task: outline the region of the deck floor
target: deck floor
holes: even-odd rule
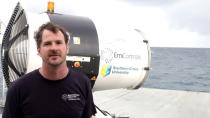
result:
[[[144,88],[139,88],[141,89],[133,90],[120,89],[112,90],[100,91],[94,92],[94,96],[95,104],[102,109],[107,111],[112,114],[114,114],[119,117],[140,118],[210,118],[210,93],[198,92],[183,91],[171,90],[158,89]]]

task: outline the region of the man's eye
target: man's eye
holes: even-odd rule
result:
[[[52,43],[46,42],[48,43],[44,43],[44,46],[47,46],[51,44]]]
[[[56,44],[63,44],[63,42],[61,41],[57,41]]]

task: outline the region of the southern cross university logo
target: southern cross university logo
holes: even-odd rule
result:
[[[112,66],[107,64],[104,64],[102,67],[101,71],[101,75],[104,77],[110,74],[111,72]]]

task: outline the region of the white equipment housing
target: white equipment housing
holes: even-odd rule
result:
[[[50,13],[35,14],[28,12],[21,7],[19,2],[15,8],[7,27],[3,38],[1,51],[3,74],[6,82],[9,87],[10,83],[17,79],[21,76],[31,71],[40,67],[42,62],[41,58],[37,55],[37,51],[35,39],[33,38],[34,34],[38,27],[44,23],[49,22],[53,22],[64,27],[70,34],[70,52],[67,57],[67,63],[70,68],[82,71],[90,78],[92,86],[94,91],[109,89],[122,88],[129,88],[134,89],[139,88],[147,77],[150,69],[151,59],[151,55],[150,48],[147,41],[140,30],[136,29],[127,29],[113,32],[108,29],[103,29],[99,24],[95,24],[89,18],[62,14]]]
[[[90,79],[93,91],[122,88],[137,89],[143,84],[144,80],[148,78],[151,62],[151,51],[147,41],[140,30],[136,29],[118,29],[111,26],[112,31],[103,27],[99,24],[95,24],[89,18],[76,16],[52,13],[47,12],[40,14],[35,14],[28,12],[18,3],[14,10],[3,37],[1,52],[2,69],[7,88],[15,80],[19,78],[23,75],[33,70],[41,67],[42,62],[41,58],[37,54],[37,49],[34,37],[34,33],[38,28],[38,27],[47,22],[53,22],[65,28],[70,35],[69,45],[70,45],[69,53],[67,56],[67,65],[71,68],[85,73]],[[96,117],[105,118],[111,118],[111,115],[101,110],[97,106],[97,112]],[[112,32],[114,28],[117,32]]]

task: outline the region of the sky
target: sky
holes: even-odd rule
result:
[[[93,22],[101,25],[101,27],[108,28],[114,32],[117,31],[114,29],[129,28],[133,28],[141,30],[145,35],[146,39],[149,40],[150,47],[183,47],[206,48],[210,48],[210,14],[208,13],[210,6],[210,0],[51,0],[55,2],[55,12],[65,14],[70,14],[89,17]],[[18,0],[0,0],[0,22],[3,22],[1,29],[5,28],[15,6]],[[49,0],[19,0],[23,7],[25,9],[30,12],[37,13],[41,13],[47,10],[47,3]]]

